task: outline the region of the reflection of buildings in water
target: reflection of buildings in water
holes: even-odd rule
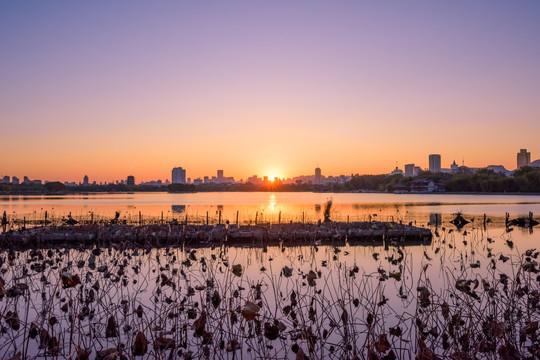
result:
[[[172,211],[174,213],[181,213],[185,212],[186,208],[186,205],[171,205]]]
[[[432,226],[440,226],[442,222],[441,215],[442,214],[436,213],[430,213],[429,218],[430,219],[429,221]]]
[[[320,212],[321,210],[321,205],[319,204],[315,204],[315,210],[316,212]]]

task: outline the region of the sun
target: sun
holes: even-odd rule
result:
[[[270,169],[265,172],[266,173],[268,177],[268,181],[273,182],[274,182],[276,178],[278,179],[282,179],[282,177],[280,174],[280,172],[275,169]]]
[[[270,175],[268,175],[268,179],[270,182],[274,182],[277,179],[281,179],[281,177],[275,173],[270,173]]]

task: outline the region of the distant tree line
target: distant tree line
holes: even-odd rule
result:
[[[173,193],[213,192],[253,192],[257,191],[280,192],[336,192],[369,191],[391,192],[398,183],[402,184],[406,189],[410,189],[412,181],[419,178],[428,179],[444,187],[449,192],[518,193],[540,193],[540,168],[524,167],[515,172],[511,178],[488,169],[481,169],[473,174],[460,173],[456,174],[422,172],[419,176],[414,178],[401,175],[353,175],[349,182],[321,185],[316,185],[309,183],[303,183],[283,184],[279,182],[270,182],[262,184],[245,183],[241,184],[218,184],[210,183],[197,185],[189,184],[171,184],[167,186],[150,186],[146,185],[130,186],[123,184],[65,186],[62,182],[50,182],[43,185],[33,184],[0,184],[0,193],[59,193],[104,192],[150,192],[167,191]]]

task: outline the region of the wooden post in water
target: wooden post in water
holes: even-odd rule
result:
[[[509,219],[509,214],[507,211],[505,214],[505,227],[508,227]]]
[[[91,213],[91,224],[95,223],[94,222],[94,218],[93,220],[94,216],[93,211]]]
[[[26,217],[23,217],[23,230],[27,229],[26,228]]]
[[[486,225],[487,221],[486,213],[484,213],[483,218],[484,231],[486,229]]]
[[[47,225],[47,219],[48,215],[47,211],[45,211],[44,218],[44,225]]]
[[[239,212],[237,209],[236,216],[236,224],[238,227],[239,223]]]
[[[349,215],[347,215],[347,223],[349,223]]]
[[[302,217],[302,222],[304,225],[305,219],[305,213],[303,210]]]
[[[2,220],[2,224],[3,232],[7,232],[6,231],[7,224],[8,224],[6,211],[4,211],[3,214]]]
[[[139,225],[143,224],[142,223],[142,215],[140,210],[139,212]]]
[[[161,212],[161,224],[163,224],[164,223],[163,212],[162,210]]]
[[[256,211],[255,221],[255,225],[257,225],[258,219],[258,211]]]
[[[209,225],[209,215],[207,210],[206,213],[206,225]]]
[[[278,224],[281,224],[281,211],[279,211],[278,222]]]
[[[186,212],[185,219],[185,224],[187,227],[188,221],[188,215]]]
[[[221,210],[219,210],[219,215],[217,216],[219,216],[218,220],[218,224],[221,224]]]

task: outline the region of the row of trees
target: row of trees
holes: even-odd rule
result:
[[[440,185],[445,188],[447,192],[480,192],[491,193],[495,192],[499,193],[512,192],[531,192],[540,193],[540,168],[524,167],[515,172],[511,178],[502,174],[497,174],[493,170],[485,169],[481,169],[473,174],[455,174],[435,173],[423,172],[418,178],[428,179]],[[392,191],[395,185],[399,183],[403,184],[406,188],[410,189],[411,183],[417,178],[406,177],[399,175],[379,175],[375,176],[366,175],[362,176],[355,176],[347,183],[342,186],[348,190],[361,190]]]

